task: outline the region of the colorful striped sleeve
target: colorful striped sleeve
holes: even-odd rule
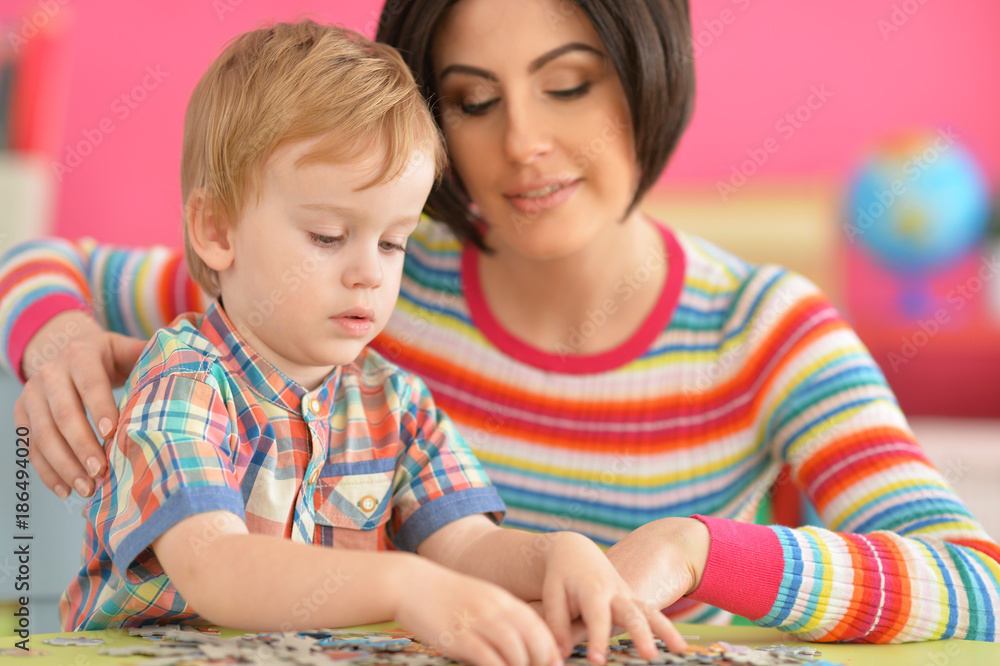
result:
[[[886,643],[952,638],[998,641],[995,617],[1000,606],[1000,550],[917,444],[882,374],[858,338],[831,305],[805,279],[783,272],[762,270],[753,280],[771,280],[768,286],[747,291],[765,295],[747,306],[746,321],[759,340],[763,378],[759,399],[767,401],[764,435],[779,456],[791,465],[792,479],[816,508],[826,527],[757,526],[721,518],[695,516],[707,525],[713,541],[701,584],[690,597],[748,617],[761,625],[793,632],[808,640]]]
[[[188,275],[182,252],[162,247],[131,249],[99,245],[90,240],[76,241],[47,239],[22,244],[12,250],[0,260],[0,361],[6,369],[24,380],[22,362],[27,345],[37,331],[56,314],[74,309],[90,312],[109,331],[145,338],[183,312],[192,311],[204,312],[210,302],[200,288]]]

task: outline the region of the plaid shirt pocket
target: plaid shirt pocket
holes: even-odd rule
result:
[[[393,482],[395,469],[395,459],[388,459],[389,467],[383,471],[368,471],[375,467],[387,467],[379,461],[367,461],[326,465],[317,482],[315,492],[316,520],[321,544],[341,548],[378,550],[385,549],[385,525],[391,515]]]

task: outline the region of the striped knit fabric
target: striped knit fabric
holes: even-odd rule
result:
[[[700,515],[713,539],[700,589],[670,609],[674,620],[725,622],[730,611],[813,640],[893,642],[946,638],[998,640],[995,616],[1000,603],[1000,550],[921,451],[874,361],[842,318],[810,282],[777,267],[750,265],[697,238],[664,230],[670,276],[647,323],[617,349],[590,357],[573,354],[573,347],[595,330],[585,324],[571,332],[559,353],[545,353],[505,332],[490,313],[477,282],[477,254],[461,247],[445,228],[427,222],[410,239],[401,296],[391,322],[375,346],[384,356],[421,376],[479,458],[508,506],[507,524],[532,529],[573,529],[610,545],[638,526],[660,517]],[[146,334],[181,311],[205,305],[188,280],[178,254],[160,250],[133,251],[53,241],[13,252],[0,267],[0,338],[7,361],[18,368],[26,341],[53,312],[87,303],[89,293],[105,294],[97,317],[116,331]],[[813,503],[827,527],[792,529],[749,524],[785,462],[791,464],[791,478]],[[641,266],[614,286],[618,304],[631,297],[652,273]],[[588,321],[599,327],[602,314],[594,311]]]

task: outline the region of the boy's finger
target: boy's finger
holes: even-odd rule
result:
[[[563,659],[555,638],[545,623],[538,618],[525,616],[521,627],[522,635],[524,636],[529,654],[529,659],[532,666],[549,666],[553,664],[563,664]]]
[[[607,599],[592,596],[583,603],[582,614],[588,630],[588,658],[591,663],[601,666],[606,663],[606,657],[610,640],[611,618],[611,609]]]
[[[570,612],[564,589],[558,588],[553,588],[543,592],[543,616],[563,657],[568,657],[573,647],[571,632]]]
[[[648,615],[650,627],[654,635],[661,639],[670,651],[676,653],[681,653],[685,652],[688,646],[687,642],[673,624],[661,611],[654,610]]]
[[[446,649],[441,648],[439,643],[439,649],[455,659],[479,666],[508,666],[500,655],[489,642],[470,631],[464,636]]]
[[[512,624],[505,622],[493,622],[481,632],[480,636],[491,648],[493,652],[497,654],[501,661],[509,666],[529,666],[529,651],[521,632]]]
[[[647,615],[639,605],[626,599],[622,599],[613,604],[614,620],[627,630],[640,656],[648,660],[654,659],[658,652],[652,634]]]

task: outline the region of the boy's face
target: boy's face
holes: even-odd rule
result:
[[[266,165],[258,203],[251,199],[236,225],[227,232],[233,261],[219,276],[226,313],[258,353],[308,390],[315,388],[336,366],[351,363],[386,324],[397,299],[407,238],[414,230],[434,179],[434,161],[425,153],[416,153],[406,171],[394,181],[360,190],[380,171],[382,154],[344,164],[311,162],[297,167],[296,163],[319,139],[292,143],[276,150]]]

